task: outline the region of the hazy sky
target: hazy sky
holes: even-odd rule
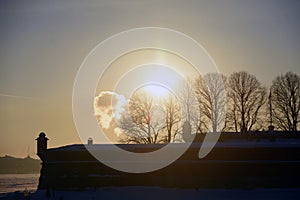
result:
[[[76,73],[84,58],[96,45],[108,37],[119,32],[133,28],[149,26],[156,26],[174,29],[189,35],[203,45],[213,58],[222,73],[228,75],[234,71],[245,70],[256,75],[259,80],[269,86],[274,77],[289,70],[300,74],[300,1],[294,0],[245,0],[235,1],[231,0],[183,1],[169,0],[127,1],[121,0],[95,1],[62,1],[30,0],[26,1],[2,0],[0,6],[0,155],[26,156],[29,146],[31,156],[35,154],[35,139],[40,131],[45,131],[50,140],[50,147],[81,142],[76,132],[72,116],[71,101],[72,89]]]

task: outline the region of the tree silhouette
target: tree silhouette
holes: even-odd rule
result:
[[[182,81],[179,95],[179,99],[181,107],[182,107],[181,112],[181,117],[183,121],[189,122],[192,128],[192,132],[198,132],[202,133],[202,132],[206,131],[207,128],[204,126],[206,125],[203,120],[203,116],[201,114],[199,107],[199,102],[198,102],[196,94],[191,80],[187,80],[183,82]]]
[[[163,141],[169,143],[175,140],[176,135],[178,134],[180,130],[181,112],[180,106],[172,96],[168,96],[170,97],[166,99],[163,102],[163,106],[165,110],[166,114],[165,124],[165,128],[167,133],[166,139]]]
[[[197,97],[199,104],[200,111],[206,119],[202,119],[207,123],[211,123],[211,130],[214,132],[221,131],[224,127],[226,112],[225,105],[226,107],[226,89],[225,91],[226,77],[215,73],[210,73],[202,77],[200,76],[195,82],[194,87]]]
[[[289,72],[284,75],[279,76],[274,79],[271,87],[271,91],[272,111],[273,123],[280,129],[288,131],[297,131],[300,117],[299,118],[300,112],[300,76],[294,73]]]
[[[237,72],[230,75],[228,83],[228,92],[229,102],[228,107],[230,120],[233,125],[234,131],[246,132],[251,131],[254,125],[259,125],[260,115],[260,110],[262,106],[266,100],[266,88],[259,82],[255,76],[243,71],[241,72]]]
[[[190,84],[191,80],[181,84],[181,93],[175,98],[171,96],[165,99],[155,100],[149,96],[144,92],[135,93],[130,99],[127,110],[122,116],[119,125],[125,136],[120,141],[126,143],[165,143],[174,142],[177,135],[182,132],[182,126],[181,121],[189,122],[192,133],[201,133],[209,131],[217,132],[224,130],[224,121],[226,126],[226,130],[245,133],[254,130],[261,129],[265,124],[269,115],[270,120],[269,125],[273,124],[280,129],[290,131],[296,131],[299,129],[300,109],[300,76],[294,73],[290,72],[275,78],[271,87],[267,104],[265,104],[267,95],[267,90],[258,80],[255,76],[244,71],[231,74],[227,80],[225,76],[212,73],[201,76],[194,80],[194,84]],[[268,107],[268,114],[262,112],[263,106]]]
[[[121,139],[121,142],[128,143],[157,143],[159,134],[163,130],[165,125],[164,121],[157,119],[162,116],[157,115],[156,118],[152,115],[155,108],[155,104],[154,100],[145,93],[141,92],[133,94],[129,102],[128,110],[122,116],[120,123],[119,128],[121,128],[125,134],[125,137]]]
[[[167,98],[161,99],[155,99],[155,100],[145,93],[143,92],[138,92],[131,97],[129,104],[128,111],[122,115],[120,122],[119,128],[121,128],[126,135],[120,139],[121,143],[142,143],[146,144],[153,143],[165,143],[174,142],[176,135],[180,132],[181,110],[179,104],[176,99],[171,96]]]

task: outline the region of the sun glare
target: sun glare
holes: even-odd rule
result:
[[[165,87],[159,84],[152,83],[145,85],[140,89],[146,92],[147,94],[156,98],[166,98],[169,94],[170,96],[170,91]]]

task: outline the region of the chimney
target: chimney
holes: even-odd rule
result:
[[[93,139],[92,138],[88,138],[88,145],[93,145]]]

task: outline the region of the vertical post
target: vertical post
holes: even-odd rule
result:
[[[269,104],[269,111],[270,119],[269,123],[270,123],[268,127],[268,131],[271,132],[274,130],[273,121],[272,105],[272,94],[271,89],[270,87],[269,94],[268,102]]]
[[[270,122],[269,120],[270,126],[273,125],[273,121],[272,110],[272,98],[271,89],[270,87],[269,94],[268,102],[269,104],[269,108]]]

